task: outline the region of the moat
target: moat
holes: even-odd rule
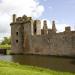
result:
[[[53,70],[60,71],[64,71],[68,72],[66,71],[71,72],[75,72],[75,58],[59,57],[51,56],[42,56],[38,55],[40,56],[36,55],[0,55],[0,60],[3,60],[15,62],[25,65],[23,64],[28,65],[37,66],[42,67],[49,68]]]

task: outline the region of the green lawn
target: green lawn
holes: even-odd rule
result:
[[[59,72],[47,69],[40,68],[31,66],[26,66],[13,63],[9,62],[0,61],[0,75],[75,75],[75,73],[63,72]]]

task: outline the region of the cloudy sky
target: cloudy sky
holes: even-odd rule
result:
[[[42,19],[40,20],[44,19],[48,20],[48,27],[51,27],[51,25],[50,25],[52,20],[55,20],[56,22],[56,26],[58,31],[63,31],[65,26],[71,26],[72,30],[74,30],[75,26],[75,0],[0,0],[0,38],[4,37],[5,36],[9,36],[10,34],[11,29],[10,28],[10,24],[12,20],[12,14],[14,14],[14,13],[18,15],[16,16],[21,16],[25,14],[28,16],[31,16],[35,19]]]

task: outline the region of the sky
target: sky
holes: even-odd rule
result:
[[[17,14],[18,18],[19,16],[23,16],[24,14],[28,16],[32,16],[34,19],[47,20],[48,24],[48,27],[51,28],[51,21],[54,20],[55,20],[56,24],[56,25],[58,32],[60,32],[64,31],[66,25],[67,26],[71,26],[72,30],[74,30],[75,28],[75,0],[0,0],[0,39],[1,39],[5,36],[10,36],[11,32],[10,24],[12,21],[12,16],[13,14]]]

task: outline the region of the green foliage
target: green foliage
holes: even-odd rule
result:
[[[6,44],[10,45],[11,43],[11,37],[4,37],[4,39],[1,43],[1,45],[5,45]]]
[[[11,45],[6,44],[4,45],[0,45],[0,48],[5,49],[11,49]]]
[[[17,64],[9,62],[0,61],[0,75],[75,75],[75,73],[64,72],[54,71],[53,70],[40,68],[31,66],[19,65],[17,62]]]

